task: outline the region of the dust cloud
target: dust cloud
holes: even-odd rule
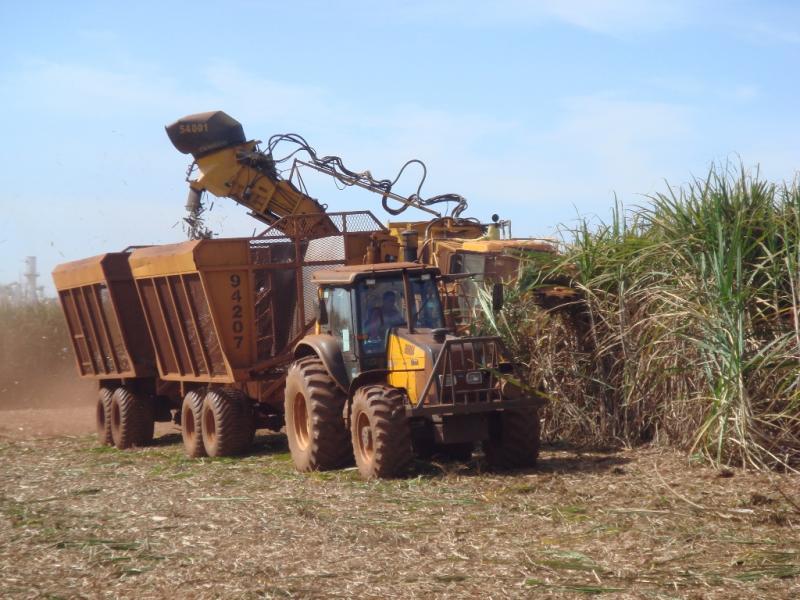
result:
[[[7,377],[0,381],[0,439],[24,439],[62,435],[79,435],[94,432],[94,405],[97,395],[97,382],[79,378],[73,365],[60,365],[58,369],[48,372],[33,366],[26,370],[15,372],[12,379]]]

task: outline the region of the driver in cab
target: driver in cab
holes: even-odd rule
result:
[[[365,325],[367,333],[369,339],[383,339],[390,328],[405,324],[405,318],[396,305],[396,293],[390,290],[385,292],[382,297],[382,303],[380,307],[374,307],[370,309],[368,319]]]

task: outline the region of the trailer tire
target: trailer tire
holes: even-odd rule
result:
[[[285,427],[291,455],[296,469],[301,472],[336,469],[352,464],[353,456],[349,433],[343,415],[347,399],[339,389],[319,358],[314,355],[297,359],[290,367],[287,375],[285,391]]]
[[[114,444],[111,427],[111,415],[112,409],[111,405],[112,401],[113,390],[105,387],[100,387],[96,407],[96,430],[99,443],[104,446],[110,446]]]
[[[540,444],[540,423],[538,409],[508,410],[498,415],[499,430],[482,444],[489,465],[494,468],[503,469],[532,467],[536,465],[538,457]]]
[[[202,419],[205,390],[201,389],[187,392],[182,402],[181,411],[181,434],[186,455],[190,458],[199,458],[206,455],[202,433]]]
[[[112,394],[111,407],[111,429],[114,445],[119,449],[125,449],[136,446],[143,446],[148,444],[153,440],[154,426],[154,407],[153,398],[135,392],[127,386],[123,386],[116,389]]]
[[[231,456],[243,453],[250,447],[253,415],[249,399],[241,392],[234,389],[224,388],[209,390],[205,395],[203,402],[201,427],[204,450],[209,457]]]
[[[386,478],[402,476],[409,468],[413,460],[413,454],[410,427],[405,412],[404,393],[399,389],[384,385],[366,385],[355,392],[351,412],[351,426],[352,444],[358,469],[363,479]]]

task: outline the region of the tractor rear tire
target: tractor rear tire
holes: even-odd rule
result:
[[[253,415],[249,399],[241,392],[236,389],[210,389],[205,395],[203,403],[201,422],[202,438],[205,452],[210,457],[232,456],[245,452],[249,447],[252,440],[251,436]]]
[[[353,456],[350,438],[343,415],[347,399],[325,368],[321,360],[315,356],[299,358],[290,367],[287,375],[285,391],[285,427],[291,455],[296,469],[301,472],[332,470],[352,464]]]
[[[181,433],[186,455],[190,458],[198,458],[206,456],[202,432],[202,418],[205,390],[200,389],[188,391],[183,400],[181,410]]]
[[[102,386],[99,390],[96,408],[96,430],[99,443],[104,446],[110,446],[114,444],[111,427],[112,401],[113,390]]]
[[[119,449],[144,446],[152,442],[154,431],[154,405],[153,398],[135,392],[129,387],[123,386],[116,389],[112,394],[111,409],[111,429],[114,445]]]
[[[354,396],[351,412],[351,426],[352,442],[357,466],[362,477],[366,479],[398,477],[404,474],[409,468],[413,460],[413,454],[410,427],[405,412],[405,405],[403,392],[396,388],[383,385],[367,385],[357,390]]]
[[[488,462],[491,467],[501,469],[525,468],[535,466],[538,458],[540,442],[540,423],[538,409],[528,409],[526,410],[507,410],[499,415],[499,432],[483,443],[483,448]]]

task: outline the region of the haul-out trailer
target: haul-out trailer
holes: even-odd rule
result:
[[[384,232],[383,226],[368,211],[324,215],[335,231],[330,235],[288,237],[280,228],[272,227],[257,238],[211,239],[131,249],[125,252],[111,253],[59,265],[52,273],[68,326],[80,377],[98,380],[97,426],[101,441],[123,448],[146,443],[152,438],[154,420],[183,422],[188,453],[192,456],[234,454],[244,450],[254,429],[262,427],[278,429],[282,426],[283,384],[295,344],[308,332],[315,319],[317,293],[310,276],[319,269],[362,262],[375,232]],[[214,444],[212,415],[225,431],[237,429],[236,443]],[[205,448],[199,435],[202,403],[209,396],[210,412],[205,418],[209,434]],[[305,217],[285,217],[283,225],[300,230]],[[397,251],[391,246],[376,251]]]

